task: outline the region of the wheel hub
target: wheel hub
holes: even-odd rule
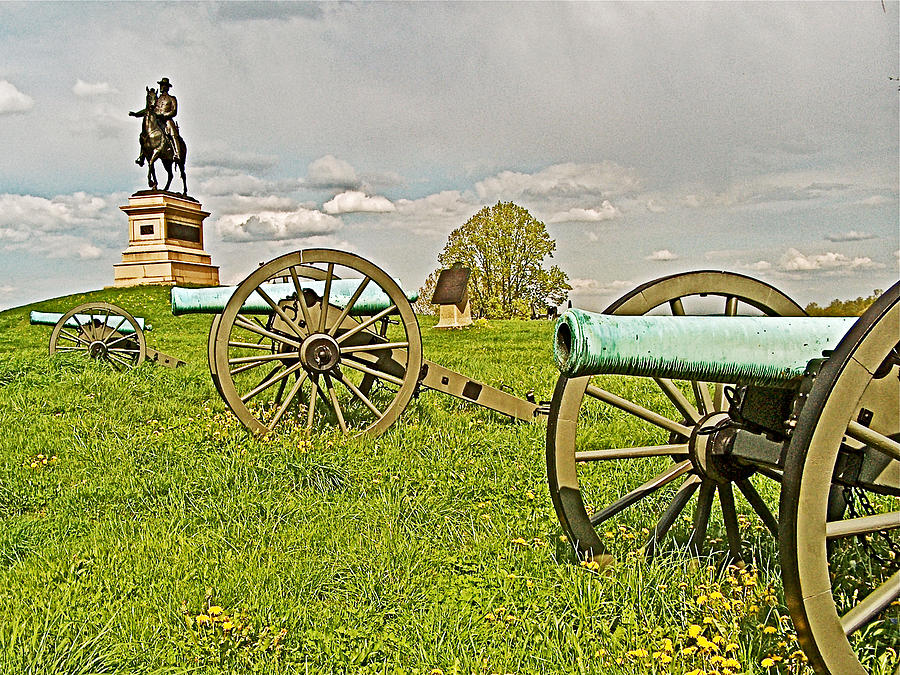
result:
[[[95,359],[104,357],[108,354],[108,349],[106,343],[100,340],[92,341],[88,349],[89,351],[90,357]]]
[[[702,477],[710,479],[718,483],[726,483],[752,476],[753,470],[735,463],[728,453],[736,433],[736,427],[724,423],[730,420],[730,414],[723,412],[717,412],[706,415],[696,426],[689,441],[689,456],[696,470]]]
[[[332,370],[340,361],[340,348],[334,338],[324,333],[318,333],[307,337],[302,344],[300,350],[300,358],[304,366],[311,371],[322,373]]]

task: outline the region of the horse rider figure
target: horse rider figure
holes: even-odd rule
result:
[[[175,163],[180,162],[179,145],[177,141],[180,137],[178,126],[173,118],[177,115],[177,99],[169,93],[171,83],[167,77],[163,77],[158,83],[160,90],[154,110],[166,137],[172,148]],[[136,160],[136,164],[143,166],[144,160],[142,148],[139,156]],[[141,117],[145,114],[145,110],[134,112],[129,112],[129,116]]]

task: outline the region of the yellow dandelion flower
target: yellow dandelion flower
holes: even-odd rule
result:
[[[685,675],[706,675],[705,671],[704,671],[700,669],[696,669],[685,673]]]
[[[774,666],[775,662],[772,658],[768,657],[763,659],[760,663],[761,666],[765,668],[770,668]]]
[[[641,658],[648,656],[648,651],[644,649],[636,649],[627,652],[628,657],[629,656]]]
[[[708,599],[706,595],[701,595],[696,598],[696,602],[698,605],[702,605],[706,603]]]
[[[738,650],[739,649],[739,645],[735,643],[728,643],[723,651],[728,652],[733,652]]]
[[[724,661],[723,666],[730,669],[737,670],[741,668],[740,662],[733,658],[729,658]]]
[[[691,638],[696,638],[699,636],[703,629],[702,627],[698,625],[693,624],[688,626],[688,636]]]
[[[444,675],[443,671],[439,668],[435,668],[430,671],[430,675]]]
[[[673,641],[667,637],[663,642],[661,649],[663,652],[667,652],[671,653],[674,649]]]
[[[710,663],[714,665],[721,664],[725,662],[725,658],[719,655],[714,655],[709,659]]]
[[[516,544],[522,546],[528,546],[528,542],[523,538],[519,537],[520,538],[513,539],[511,543]]]
[[[198,625],[205,625],[210,623],[210,618],[207,614],[196,615],[195,619]]]
[[[223,611],[222,607],[218,606],[211,606],[208,611],[209,617],[215,617],[221,615]]]
[[[526,498],[530,500],[534,500],[535,498],[535,493],[530,490],[527,490],[525,494]]]
[[[493,613],[489,613],[484,616],[484,618],[485,620],[492,621],[496,618],[494,614]]]
[[[231,631],[234,626],[233,622],[231,621],[225,621],[222,625],[223,631],[227,632]]]
[[[777,628],[776,628],[772,626],[765,626],[763,629],[763,633],[766,634],[772,634],[777,633]]]
[[[726,641],[721,635],[717,635],[712,638],[712,642],[720,646],[726,643]]]
[[[672,661],[672,657],[666,654],[661,654],[656,658],[662,663],[666,664],[671,662]]]
[[[693,654],[697,651],[697,647],[695,646],[688,646],[690,647],[686,647],[681,650],[681,654],[684,655],[689,656]]]
[[[724,599],[724,595],[720,592],[718,591],[713,591],[709,596],[710,601],[713,601],[720,600]]]

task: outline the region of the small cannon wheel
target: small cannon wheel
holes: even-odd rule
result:
[[[49,348],[50,356],[59,353],[70,353],[81,354],[85,357],[105,361],[118,370],[131,369],[142,363],[146,357],[146,343],[143,331],[137,320],[125,310],[113,304],[104,302],[90,302],[75,307],[63,315],[56,323],[51,334]]]
[[[263,435],[291,424],[311,430],[339,429],[343,433],[379,435],[397,420],[414,393],[422,363],[421,334],[411,304],[398,284],[376,265],[354,254],[328,249],[307,249],[283,255],[261,266],[238,285],[219,317],[213,323],[209,341],[210,367],[216,387],[239,420],[255,434]],[[251,295],[267,304],[263,313],[244,308]],[[278,288],[281,300],[271,297]]]
[[[900,298],[900,284],[895,284],[857,321],[816,376],[788,447],[780,504],[781,521],[780,549],[786,599],[803,649],[817,672],[839,674],[878,672],[893,673],[900,665],[896,649],[900,641],[900,478]],[[842,482],[847,469],[837,465],[840,457],[863,447],[880,449],[879,481],[870,483],[871,490],[855,483],[848,499],[861,507],[847,510],[845,518],[833,519],[827,509],[831,481]],[[893,649],[893,660],[887,659],[888,649]],[[863,480],[867,471],[859,471]]]
[[[732,559],[740,560],[740,539],[733,487],[735,483],[773,533],[778,529],[774,516],[749,479],[748,472],[690,455],[691,439],[724,419],[728,406],[721,383],[711,389],[705,382],[680,383],[654,377],[655,386],[614,377],[559,377],[551,403],[546,450],[549,488],[554,507],[569,541],[581,559],[597,559],[607,554],[602,538],[619,538],[619,530],[600,530],[612,517],[630,515],[629,507],[641,502],[645,509],[662,511],[644,550],[651,555],[697,492],[698,496],[689,543],[697,551],[703,546],[713,503],[718,493]],[[717,271],[701,271],[669,276],[641,285],[612,304],[604,313],[630,315],[665,313],[675,315],[699,314],[797,316],[806,314],[800,306],[772,286],[743,275]],[[635,439],[632,447],[607,447],[612,435],[626,435]],[[622,391],[616,395],[605,389],[612,384]]]

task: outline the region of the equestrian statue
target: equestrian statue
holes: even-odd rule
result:
[[[157,159],[161,160],[169,176],[163,190],[167,191],[173,179],[172,164],[176,165],[180,171],[184,189],[182,194],[187,197],[185,166],[187,147],[180,135],[178,125],[173,118],[177,115],[177,100],[169,91],[171,84],[165,76],[158,82],[159,94],[155,88],[146,87],[146,101],[144,110],[129,112],[130,116],[143,118],[142,129],[139,137],[140,152],[135,164],[143,167],[145,160],[148,165],[148,185],[155,191],[158,187],[154,164]]]

